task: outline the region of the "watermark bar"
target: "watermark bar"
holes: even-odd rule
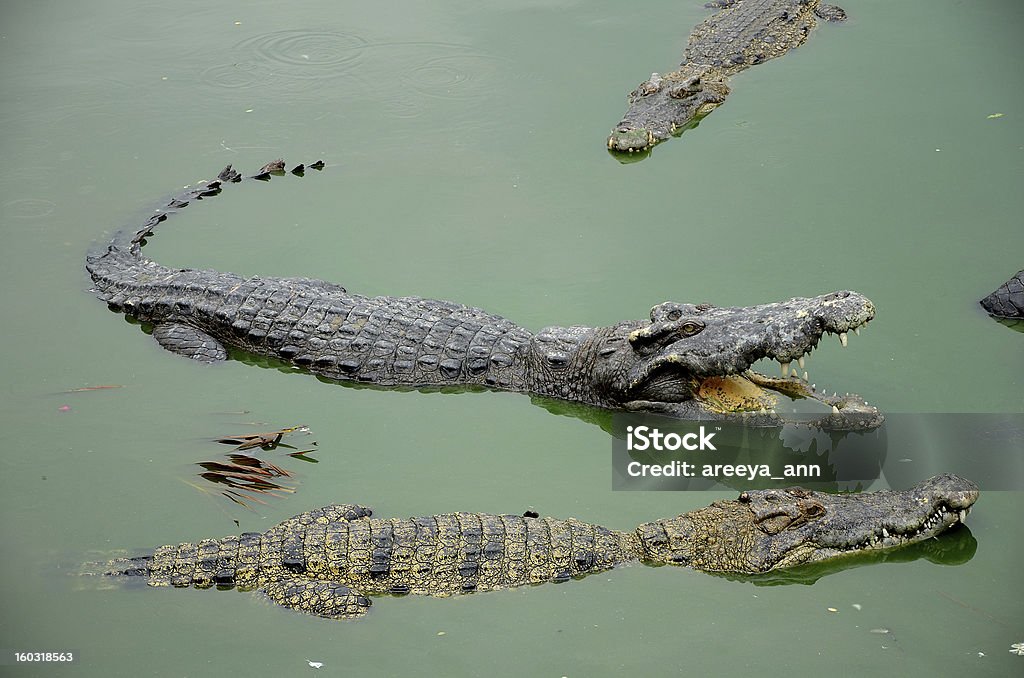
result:
[[[703,490],[779,488],[797,485],[824,491],[860,491],[880,480],[893,489],[903,489],[940,473],[954,473],[970,479],[986,490],[1024,490],[1024,414],[926,414],[888,414],[883,425],[867,431],[836,431],[816,429],[809,426],[753,427],[735,423],[708,421],[693,422],[639,414],[618,414],[613,418],[612,487],[616,490]]]

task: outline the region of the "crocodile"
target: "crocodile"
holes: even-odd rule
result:
[[[936,476],[907,490],[835,495],[800,488],[743,491],[739,497],[665,519],[644,523],[627,533],[576,520],[478,513],[454,513],[412,518],[373,518],[371,509],[353,504],[332,505],[297,515],[266,531],[159,547],[152,554],[83,565],[82,576],[145,577],[149,586],[256,590],[286,608],[330,619],[358,618],[369,610],[372,595],[425,595],[441,597],[574,579],[628,563],[683,566],[710,573],[758,575],[801,565],[894,548],[929,539],[962,521],[980,494],[975,483],[950,474]]]
[[[999,318],[1016,319],[1024,319],[1024,270],[1021,270],[998,288],[979,302],[984,309],[991,315]]]
[[[691,33],[679,69],[667,74],[654,73],[629,94],[627,112],[608,137],[607,147],[616,153],[644,151],[693,125],[724,102],[729,92],[728,81],[731,76],[749,67],[780,56],[804,43],[819,19],[842,22],[847,16],[841,8],[814,0],[718,0],[705,6],[721,10],[696,26]]]
[[[191,203],[212,197],[243,177],[229,165],[212,181],[187,189],[153,214],[134,234],[119,234],[106,249],[88,255],[86,265],[97,296],[113,310],[146,324],[161,347],[199,361],[218,362],[229,358],[228,348],[283,361],[325,379],[384,387],[485,389],[520,392],[610,410],[652,412],[685,419],[739,419],[755,425],[777,425],[784,420],[774,411],[781,395],[821,403],[820,418],[799,422],[834,429],[877,427],[882,414],[857,395],[821,391],[796,369],[826,334],[837,335],[842,345],[875,315],[874,305],[863,295],[848,290],[745,307],[665,302],[652,307],[649,320],[628,320],[604,327],[547,327],[535,333],[500,316],[457,303],[409,296],[362,296],[334,283],[306,278],[245,277],[217,271],[167,268],[142,256],[141,248],[156,226]],[[782,374],[773,377],[750,369],[760,359],[778,360]],[[257,180],[285,174],[283,161],[260,169]],[[300,164],[292,173],[301,175],[306,168]]]

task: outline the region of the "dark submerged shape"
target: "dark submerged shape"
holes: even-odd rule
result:
[[[497,315],[452,302],[412,297],[368,297],[348,292],[340,285],[315,279],[246,277],[206,270],[170,269],[141,256],[141,246],[157,225],[193,201],[209,198],[242,177],[228,166],[214,181],[188,190],[156,213],[131,238],[115,240],[105,251],[86,260],[97,294],[113,310],[153,325],[153,337],[167,350],[204,362],[226,360],[229,347],[282,360],[329,379],[391,387],[481,387],[534,394],[613,410],[649,411],[688,419],[743,418],[753,424],[776,425],[782,421],[773,411],[780,394],[819,401],[832,410],[814,424],[845,430],[877,426],[882,416],[856,395],[827,395],[797,375],[791,363],[800,363],[825,334],[836,334],[845,347],[849,330],[856,331],[874,317],[873,303],[856,292],[844,291],[747,307],[722,307],[666,302],[652,308],[649,320],[629,320],[605,327],[547,327],[535,333]],[[781,363],[781,377],[769,377],[750,369],[756,361],[766,358]],[[284,173],[281,161],[262,168],[256,179]]]
[[[884,491],[855,495],[832,495],[799,488],[742,492],[737,500],[723,501],[671,518],[642,524],[631,532],[620,532],[576,520],[473,513],[456,513],[405,519],[372,519],[370,509],[354,505],[334,505],[297,515],[264,532],[160,547],[150,556],[113,560],[84,574],[148,578],[149,586],[257,589],[287,608],[327,618],[353,618],[366,614],[373,594],[411,594],[441,596],[568,580],[630,562],[680,565],[714,573],[758,574],[865,552],[894,548],[928,539],[963,521],[979,494],[974,483],[949,474],[934,477],[906,491]]]
[[[607,142],[609,150],[620,152],[643,151],[685,129],[723,103],[729,92],[727,82],[729,77],[749,67],[780,56],[802,44],[819,19],[841,21],[847,17],[840,7],[821,3],[817,0],[718,0],[705,6],[722,9],[694,28],[690,36],[680,67],[671,73],[660,75],[656,73],[630,93],[628,109],[622,120],[612,131]]]
[[[981,306],[990,314],[996,317],[1012,319],[1024,319],[1024,270],[1021,270],[990,294],[980,301]]]

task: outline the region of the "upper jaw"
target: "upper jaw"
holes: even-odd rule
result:
[[[638,358],[628,375],[628,394],[638,398],[654,399],[649,386],[660,375],[673,374],[680,383],[688,381],[690,390],[697,393],[708,378],[729,378],[733,375],[759,387],[797,398],[810,398],[840,409],[868,408],[867,404],[854,396],[828,396],[808,382],[802,359],[813,350],[825,334],[836,334],[844,348],[848,342],[848,331],[856,332],[875,316],[874,305],[857,292],[841,291],[812,298],[795,298],[787,301],[744,308],[718,308],[666,302],[652,309],[652,323],[635,330],[627,337]],[[755,362],[765,358],[780,362],[781,376],[774,378],[749,370]]]

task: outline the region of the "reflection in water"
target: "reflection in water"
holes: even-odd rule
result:
[[[1016,319],[991,317],[996,322],[1012,330],[1019,332],[1024,333],[1024,319]]]
[[[730,580],[748,582],[758,586],[771,586],[797,584],[811,585],[823,577],[846,570],[864,566],[885,563],[904,563],[924,559],[936,564],[954,566],[964,564],[972,559],[977,549],[977,541],[966,525],[959,525],[936,537],[897,548],[881,551],[863,551],[853,555],[756,575],[745,575],[710,573]]]

